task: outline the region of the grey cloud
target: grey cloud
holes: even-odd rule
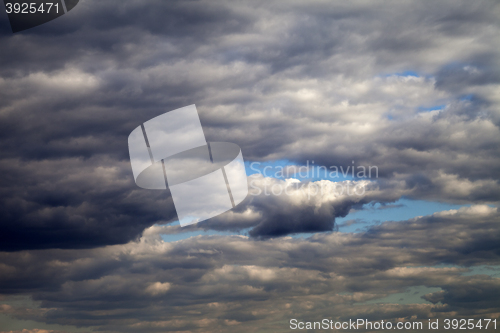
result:
[[[237,209],[212,219],[205,224],[200,224],[197,228],[220,230],[242,230],[249,229],[248,234],[253,237],[277,237],[297,233],[309,233],[331,231],[335,229],[335,218],[346,216],[352,208],[361,208],[364,204],[380,202],[393,202],[404,194],[404,190],[393,187],[390,191],[381,190],[376,184],[364,181],[354,182],[348,181],[335,183],[330,181],[308,182],[290,182],[255,175],[248,178],[251,189],[250,196]]]
[[[420,320],[449,317],[452,312],[463,316],[488,315],[499,312],[495,296],[500,289],[499,279],[483,275],[464,276],[468,269],[478,266],[499,264],[497,223],[499,218],[497,209],[486,206],[474,206],[456,211],[447,211],[402,222],[385,222],[361,234],[338,233],[319,234],[306,239],[278,238],[266,241],[254,240],[241,236],[199,236],[172,243],[164,243],[156,237],[163,227],[157,226],[147,229],[140,241],[97,249],[77,250],[47,250],[1,253],[1,284],[3,294],[21,293],[31,295],[42,307],[28,310],[21,307],[3,308],[3,312],[18,318],[68,325],[80,325],[100,330],[127,332],[152,332],[169,330],[222,331],[285,330],[290,317],[311,320],[319,318],[345,319],[362,317],[372,320],[394,320],[415,315]],[[438,287],[443,291],[424,294],[422,304],[400,304],[384,303],[374,306],[366,303],[405,291],[412,286]],[[439,267],[440,264],[452,264],[458,267]]]
[[[144,192],[138,190],[126,171],[129,166],[127,162],[119,163],[103,158],[93,158],[86,160],[79,158],[25,162],[17,159],[5,160],[1,167],[3,177],[3,181],[0,217],[2,221],[1,246],[2,250],[16,250],[36,248],[82,248],[99,246],[110,244],[124,243],[139,236],[143,229],[158,221],[168,221],[176,216],[172,201],[166,191],[161,192],[157,191]]]
[[[113,332],[154,332],[177,331],[208,332],[287,332],[289,318],[308,320],[361,318],[389,320],[492,316],[498,313],[499,278],[475,273],[476,267],[499,264],[498,210],[489,206],[475,206],[399,222],[386,222],[358,234],[335,232],[335,218],[374,202],[389,204],[403,197],[466,204],[498,204],[500,196],[498,65],[499,4],[494,1],[376,2],[327,2],[119,1],[85,0],[63,18],[13,36],[4,15],[0,14],[0,249],[0,256],[0,312],[12,317]],[[363,196],[300,195],[296,196],[253,196],[232,211],[197,226],[185,228],[169,225],[177,217],[168,193],[138,189],[133,182],[126,143],[128,134],[139,124],[162,113],[196,103],[208,141],[237,142],[247,162],[284,159],[301,166],[307,159],[326,166],[377,165],[380,178],[372,179]],[[250,236],[199,236],[172,243],[161,242],[160,235],[197,230],[212,230],[249,233]],[[398,304],[380,300],[403,293],[413,286],[431,288],[418,303]],[[29,295],[38,306],[9,305],[10,296]],[[322,232],[305,239],[284,236],[302,232]]]
[[[378,187],[414,198],[461,203],[494,203],[499,201],[498,103],[495,92],[498,87],[498,52],[490,38],[498,34],[497,3],[483,0],[480,5],[443,1],[430,5],[407,1],[392,6],[381,3],[331,4],[294,2],[285,6],[279,2],[257,4],[195,1],[101,2],[88,0],[60,19],[14,36],[6,30],[1,32],[0,101],[1,122],[0,143],[2,168],[9,177],[2,178],[2,213],[7,222],[1,234],[13,233],[31,247],[91,247],[91,238],[49,241],[26,232],[39,216],[32,212],[59,209],[48,225],[56,223],[65,231],[72,223],[70,205],[91,202],[95,209],[81,212],[82,222],[94,219],[106,230],[94,245],[130,241],[146,226],[175,219],[172,209],[137,201],[137,214],[131,212],[127,195],[133,186],[92,198],[94,192],[86,184],[96,185],[98,167],[117,166],[122,177],[131,179],[125,138],[135,126],[166,111],[196,102],[208,141],[227,141],[239,144],[246,160],[287,159],[302,165],[307,159],[323,165],[378,165],[380,174]],[[332,230],[334,217],[346,215],[351,204],[311,212],[310,208],[278,202],[248,201],[250,209],[262,215],[263,221],[244,218],[233,223],[216,221],[205,224],[217,230],[253,229],[252,235],[260,236]],[[31,172],[28,183],[19,165],[38,165],[46,160],[55,162],[51,174]],[[44,187],[45,176],[51,179],[78,178],[70,190]],[[76,169],[62,167],[72,159],[80,159],[76,167],[88,170],[88,179],[77,175]],[[356,203],[391,202],[399,197],[382,195]],[[419,108],[445,104],[444,110],[425,112]],[[280,221],[296,219],[296,224],[280,228]],[[421,77],[402,75],[407,71],[417,71]],[[144,197],[161,194],[141,192]],[[113,204],[112,210],[98,204]],[[106,240],[104,235],[122,235]],[[463,101],[464,94],[473,96]]]
[[[474,313],[476,309],[480,308],[487,309],[493,309],[497,307],[498,299],[500,291],[498,287],[497,279],[484,276],[478,276],[480,277],[464,278],[462,283],[458,284],[451,284],[445,287],[443,291],[429,294],[423,297],[434,304],[440,302],[447,305],[439,311],[456,311],[461,315],[469,315]]]

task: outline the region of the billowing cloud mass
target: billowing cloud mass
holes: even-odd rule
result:
[[[13,35],[6,14],[0,10],[0,296],[0,332],[55,333],[70,331],[141,332],[288,332],[290,318],[308,321],[321,319],[422,320],[442,318],[499,318],[499,289],[500,116],[500,4],[495,0],[383,1],[289,1],[81,0],[76,8],[57,20]],[[247,162],[278,162],[289,166],[358,167],[376,166],[376,177],[313,178],[248,176],[251,195],[235,209],[200,224],[180,228],[169,191],[144,190],[134,185],[126,137],[140,124],[160,114],[196,103],[207,140],[238,143]],[[414,218],[369,223],[357,232],[338,231],[338,219],[368,207],[397,205],[402,198],[463,207],[456,210],[413,214]],[[171,236],[180,236],[178,242],[165,242]]]
[[[475,273],[475,267],[500,265],[498,222],[500,215],[497,209],[486,206],[472,206],[399,222],[387,222],[358,234],[336,232],[319,234],[306,239],[289,237],[260,241],[243,236],[199,236],[171,243],[163,242],[159,236],[165,227],[149,227],[138,242],[89,250],[45,250],[1,253],[0,293],[31,294],[38,307],[27,308],[4,305],[0,312],[20,318],[67,325],[76,325],[107,331],[130,332],[155,332],[178,331],[203,332],[266,332],[287,331],[290,318],[309,320],[363,318],[371,320],[401,320],[457,317],[478,318],[499,311],[500,282],[499,278]],[[426,287],[421,291],[411,288]]]
[[[495,203],[500,199],[499,172],[499,49],[493,41],[499,37],[498,5],[495,1],[422,3],[408,0],[392,4],[374,1],[351,4],[319,2],[247,2],[231,3],[220,1],[86,1],[69,14],[46,25],[13,35],[4,16],[1,23],[0,136],[2,183],[0,217],[2,221],[1,246],[5,251],[32,248],[81,248],[126,242],[140,236],[145,227],[177,219],[168,194],[138,190],[131,180],[126,137],[137,125],[163,112],[191,104],[197,104],[208,140],[236,142],[247,160],[256,161],[285,159],[300,165],[311,159],[319,165],[376,165],[385,188],[372,202],[383,201],[396,190],[389,184],[404,183],[409,197],[458,203]],[[287,227],[287,214],[262,213],[282,225],[279,231],[260,228],[253,233],[285,234],[299,230],[328,230],[324,227],[311,227],[306,218]]]

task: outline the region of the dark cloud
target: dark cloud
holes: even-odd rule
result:
[[[259,4],[195,1],[110,1],[102,2],[87,0],[63,17],[44,25],[15,35],[5,28],[6,16],[1,20],[0,49],[0,161],[3,174],[0,214],[3,250],[58,247],[75,248],[128,242],[149,226],[176,218],[167,194],[136,189],[128,162],[127,135],[139,124],[166,111],[196,102],[208,141],[231,141],[240,145],[246,160],[287,159],[299,165],[314,159],[318,165],[377,165],[380,177],[374,182],[379,191],[361,199],[321,203],[319,208],[273,197],[249,199],[236,213],[204,224],[216,230],[251,229],[250,236],[263,237],[333,230],[335,217],[347,215],[350,208],[372,202],[391,203],[403,195],[413,198],[462,203],[497,203],[500,196],[499,173],[498,60],[498,49],[490,41],[498,34],[497,3],[483,0],[481,5],[443,1],[430,5],[407,1],[395,5],[359,3],[355,4],[292,3],[285,7],[279,1]],[[435,105],[444,105],[440,110],[431,110]],[[245,211],[255,214],[244,218]]]
[[[274,331],[287,329],[289,318],[302,318],[306,320],[364,318],[372,320],[398,320],[402,318],[425,321],[429,318],[459,318],[463,316],[491,316],[498,311],[497,295],[500,290],[500,282],[496,278],[474,272],[477,267],[500,264],[498,225],[499,215],[497,209],[486,206],[474,206],[399,222],[386,222],[358,234],[338,233],[319,234],[306,239],[280,238],[262,241],[240,236],[199,236],[172,243],[165,243],[158,238],[165,228],[158,226],[147,229],[140,241],[97,249],[79,250],[46,250],[0,253],[0,292],[4,294],[20,293],[30,295],[41,307],[3,306],[1,312],[22,319],[30,319],[54,324],[83,326],[99,330],[123,332],[192,331]],[[382,301],[389,296],[404,293],[413,286],[442,289],[423,293],[420,301],[409,304]]]
[[[117,166],[117,163],[129,166],[127,162],[110,161],[104,158],[69,158],[54,160],[30,161],[5,159],[0,168],[3,176],[0,205],[0,218],[2,222],[0,236],[1,250],[15,250],[39,248],[85,248],[113,244],[125,243],[139,236],[145,228],[160,220],[167,221],[176,217],[172,201],[166,191],[143,192],[138,190],[123,166]]]
[[[391,193],[381,190],[376,184],[366,181],[353,182],[349,181],[339,182],[324,181],[312,182],[297,182],[284,181],[255,175],[248,178],[251,189],[250,196],[238,207],[232,211],[191,228],[198,228],[218,230],[232,230],[239,231],[246,230],[251,237],[276,237],[298,233],[310,233],[336,230],[335,217],[345,217],[352,208],[361,208],[364,204],[379,202],[392,202],[396,200],[402,195],[402,191],[394,189]]]
[[[276,332],[288,330],[288,319],[313,320],[330,319],[409,320],[497,317],[500,283],[496,274],[482,274],[500,263],[497,205],[500,199],[500,136],[498,19],[500,7],[496,1],[374,2],[277,2],[87,0],[59,19],[16,35],[11,32],[6,15],[0,12],[0,235],[0,317],[57,326],[42,330],[12,328],[1,321],[0,332],[40,333],[82,330],[113,332]],[[208,221],[184,228],[171,224],[177,217],[168,191],[140,190],[133,182],[126,137],[136,126],[162,113],[196,103],[207,140],[237,142],[246,161],[287,160],[299,166],[314,160],[317,166],[378,166],[378,178],[339,181],[281,180],[256,176],[248,178],[253,194],[233,210]],[[375,203],[389,206],[402,197],[470,205],[466,208],[398,222],[384,222],[356,234],[335,232],[335,219]],[[197,236],[166,244],[160,236],[202,230],[228,231],[237,235]],[[338,186],[361,184],[361,194],[338,193]],[[299,233],[317,233],[308,238],[286,237]]]

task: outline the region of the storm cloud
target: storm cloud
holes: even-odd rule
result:
[[[399,222],[387,222],[356,234],[335,232],[315,235],[309,238],[278,238],[262,241],[242,236],[199,236],[171,243],[164,243],[159,236],[165,227],[157,226],[146,229],[140,241],[90,250],[46,250],[1,253],[0,292],[6,294],[31,294],[37,307],[4,306],[1,312],[15,317],[65,325],[75,325],[107,331],[132,332],[180,331],[286,331],[289,318],[317,319],[328,318],[342,320],[353,318],[396,321],[416,315],[419,320],[462,316],[477,316],[486,312],[498,312],[499,279],[475,271],[476,267],[494,266],[500,263],[498,223],[500,217],[497,209],[486,206],[473,206]],[[407,290],[424,285],[429,291],[415,296]],[[387,299],[391,295],[401,295],[393,301]],[[400,297],[410,299],[401,302]]]
[[[0,304],[0,331],[30,333],[87,331],[124,332],[278,332],[288,330],[288,319],[312,320],[361,318],[393,321],[498,316],[499,281],[500,119],[500,5],[495,1],[333,1],[240,1],[82,0],[71,12],[40,27],[12,34],[6,14],[0,14]],[[126,137],[140,124],[162,113],[196,103],[207,141],[229,141],[239,145],[246,162],[274,162],[303,166],[314,160],[315,166],[377,166],[377,176],[366,179],[301,179],[249,175],[250,195],[237,208],[204,222],[181,229],[169,191],[142,190],[133,182]],[[459,209],[415,214],[400,221],[372,221],[354,233],[337,231],[337,220],[376,205],[398,207],[400,199],[463,206]],[[357,194],[337,193],[338,186],[360,186]],[[24,331],[7,319],[32,323]],[[177,242],[164,241],[173,235],[185,235]]]
[[[43,247],[75,248],[124,243],[139,236],[144,228],[176,219],[169,195],[137,190],[132,183],[125,137],[140,123],[166,111],[196,102],[209,141],[232,141],[241,146],[245,159],[255,161],[286,159],[301,165],[311,159],[322,165],[376,165],[385,184],[405,182],[410,197],[460,203],[493,203],[499,201],[500,187],[498,183],[500,138],[498,110],[498,48],[490,41],[498,36],[498,6],[493,2],[454,4],[444,1],[428,4],[406,1],[393,4],[360,2],[352,5],[317,3],[237,3],[192,1],[108,1],[104,3],[88,0],[60,19],[16,35],[8,31],[6,16],[2,19],[0,85],[1,132],[0,139],[2,178],[1,214],[3,250]],[[262,213],[281,225],[280,231],[257,228],[254,234],[276,235],[299,231],[331,230],[335,214],[328,214],[332,221],[316,226],[298,215],[295,228],[288,225],[287,215]],[[384,196],[372,200],[383,202]]]

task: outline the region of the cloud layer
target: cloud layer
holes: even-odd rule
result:
[[[291,317],[306,320],[365,318],[372,320],[403,320],[454,317],[480,318],[498,313],[499,279],[475,272],[475,268],[500,264],[498,224],[500,216],[497,209],[486,206],[473,206],[399,222],[387,222],[356,234],[336,232],[316,235],[306,239],[280,238],[261,241],[242,236],[199,236],[172,243],[164,243],[159,237],[163,227],[149,227],[138,242],[91,250],[43,250],[0,254],[0,293],[30,294],[40,307],[34,309],[4,305],[1,312],[18,318],[68,325],[76,325],[107,331],[132,332],[189,331],[194,332],[287,331]],[[436,291],[413,295],[407,290],[422,285]],[[392,302],[386,297],[400,295]]]
[[[360,1],[350,2],[298,1],[192,1],[86,0],[62,18],[18,34],[12,34],[5,14],[0,13],[0,269],[0,318],[13,318],[63,326],[19,329],[0,325],[0,332],[39,333],[82,330],[113,332],[288,332],[290,318],[309,321],[322,319],[419,320],[450,318],[498,318],[500,290],[499,278],[500,122],[500,50],[498,46],[500,6],[496,1]],[[252,194],[234,210],[202,223],[181,229],[168,191],[141,190],[133,182],[126,137],[138,125],[162,113],[196,103],[207,140],[238,143],[246,161],[285,161],[292,166],[314,161],[316,166],[378,166],[378,177],[366,179],[278,179],[255,175],[248,178]],[[336,232],[336,219],[371,204],[391,204],[402,198],[459,204],[467,207],[397,222],[386,221],[357,233]],[[220,232],[166,243],[161,236],[201,230]],[[339,192],[339,188],[358,188],[358,193]],[[309,232],[309,238],[288,236]]]
[[[403,181],[409,197],[459,203],[496,203],[500,198],[499,173],[499,50],[492,41],[498,36],[498,4],[491,0],[476,3],[440,1],[432,4],[405,1],[390,5],[383,2],[344,4],[290,2],[285,6],[279,2],[245,3],[168,1],[113,1],[101,2],[89,0],[67,15],[50,23],[13,36],[8,30],[6,16],[1,20],[2,65],[0,69],[0,155],[3,178],[0,208],[2,250],[57,247],[76,248],[126,242],[139,236],[143,229],[156,223],[176,220],[168,195],[139,190],[132,184],[125,137],[139,124],[163,112],[193,103],[197,103],[208,140],[239,143],[247,160],[287,159],[300,165],[310,159],[321,165],[377,165],[380,171],[380,185],[388,187],[376,203],[398,189]],[[282,221],[281,231],[259,229],[254,233],[275,235],[302,230],[323,230],[332,228],[312,225],[302,216],[293,228],[286,225],[289,217],[266,211],[268,218]]]

